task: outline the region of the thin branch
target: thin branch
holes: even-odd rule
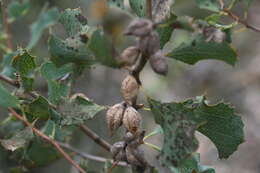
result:
[[[18,88],[20,86],[18,81],[16,81],[6,76],[0,74],[0,80],[1,80],[13,86]]]
[[[7,8],[7,7],[4,3],[3,1],[1,4],[2,11],[2,15],[4,27],[5,32],[7,35],[7,45],[10,50],[13,50],[13,46],[12,37],[10,30],[10,25],[8,21]]]
[[[228,9],[223,9],[224,12],[228,14],[227,15],[233,19],[235,21],[243,25],[248,28],[253,30],[257,32],[260,32],[260,28],[258,28],[252,25],[247,23],[247,21],[240,18]]]
[[[105,158],[97,156],[96,156],[86,153],[80,151],[75,148],[74,148],[68,144],[63,143],[59,142],[58,143],[59,145],[65,149],[66,149],[80,156],[85,159],[92,160],[98,162],[103,162],[101,163],[108,161],[113,162],[113,160],[109,160]],[[119,162],[118,165],[124,167],[129,167],[129,165],[125,162]]]
[[[149,19],[152,19],[152,0],[146,0],[146,14]]]
[[[79,126],[82,131],[88,136],[96,143],[101,146],[105,149],[110,152],[111,145],[106,141],[99,136],[94,132],[86,126],[85,125],[81,125]]]
[[[24,123],[26,126],[31,127],[34,133],[45,140],[49,143],[53,145],[69,163],[71,163],[78,171],[82,173],[86,173],[86,171],[82,168],[67,154],[60,146],[57,142],[46,135],[39,130],[35,128],[34,128],[32,124],[26,120],[14,110],[11,108],[9,108],[9,110],[14,117],[15,117]]]

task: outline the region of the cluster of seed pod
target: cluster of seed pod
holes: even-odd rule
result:
[[[140,114],[136,109],[138,109],[138,105],[136,103],[140,85],[137,80],[134,76],[130,74],[123,80],[121,88],[121,92],[124,99],[124,102],[116,104],[110,108],[107,112],[106,119],[109,131],[112,136],[118,128],[123,125],[126,130],[126,133],[123,141],[116,142],[111,148],[111,152],[115,161],[125,161],[133,166],[146,169],[149,166],[146,161],[144,157],[144,153],[140,150],[139,146],[143,143],[144,131],[141,130],[141,122],[142,118]],[[134,69],[140,59],[140,55],[145,58],[149,61],[152,68],[155,72],[161,75],[166,75],[168,71],[168,67],[165,56],[160,48],[160,41],[158,33],[155,30],[155,24],[151,21],[147,19],[138,19],[132,21],[127,28],[125,34],[128,35],[135,36],[138,41],[136,46],[131,46],[124,50],[120,56],[121,64]]]
[[[137,135],[135,133],[135,135],[130,132],[127,132],[124,137],[124,139],[125,140],[114,143],[111,148],[111,152],[114,160],[117,161],[124,161],[132,165],[132,166],[140,168],[144,170],[149,166],[144,157],[144,153],[139,147],[143,142],[145,131],[143,131]]]
[[[129,75],[123,80],[121,90],[123,97],[125,101],[121,103],[117,104],[116,104],[110,108],[107,112],[106,117],[108,127],[111,135],[113,135],[116,130],[122,125],[126,128],[126,130],[134,134],[140,130],[141,121],[142,119],[140,113],[133,107],[132,106],[136,99],[139,91],[139,86],[136,80],[132,75]]]
[[[160,48],[160,41],[158,33],[155,31],[156,27],[156,24],[155,24],[151,21],[147,19],[135,19],[130,23],[125,32],[125,35],[135,36],[136,37],[138,41],[136,46],[133,46],[126,48],[120,56],[121,62],[124,66],[133,66],[137,61],[141,54],[145,56],[147,60],[149,60],[151,66],[154,71],[155,72],[161,75],[167,75],[168,71],[168,66],[166,58],[163,52]]]

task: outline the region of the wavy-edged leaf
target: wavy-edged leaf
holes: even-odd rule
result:
[[[50,116],[50,108],[49,103],[43,96],[39,96],[39,97],[35,99],[30,103],[24,107],[24,109],[27,115],[28,113],[28,116],[32,116],[34,120],[35,119],[39,118],[42,119],[48,119]]]
[[[219,103],[215,105],[207,105],[205,97],[199,97],[194,100],[191,99],[181,103],[161,103],[155,100],[148,98],[148,101],[151,107],[156,123],[160,124],[164,130],[165,136],[164,146],[162,151],[167,151],[169,155],[168,159],[164,152],[161,153],[162,161],[165,165],[170,166],[170,163],[180,163],[185,160],[182,152],[182,157],[175,157],[179,150],[183,150],[186,151],[186,146],[190,146],[189,141],[183,140],[184,137],[189,134],[193,131],[194,125],[196,130],[197,130],[209,138],[215,145],[219,153],[219,158],[228,158],[232,153],[236,151],[238,147],[244,140],[244,136],[243,129],[244,125],[241,119],[238,115],[234,113],[234,109],[228,105],[224,103]],[[186,134],[182,136],[182,147],[175,147],[176,135],[181,132]],[[175,128],[177,124],[183,122],[192,122],[191,124],[187,124],[190,128],[183,128],[187,126],[180,125]],[[187,150],[186,155],[191,154],[192,150]],[[171,153],[168,151],[172,148],[176,149]],[[171,143],[166,140],[172,140]],[[177,117],[177,119],[173,118]]]
[[[240,144],[244,142],[244,134],[243,129],[244,125],[241,119],[241,117],[234,113],[234,109],[229,105],[222,102],[215,105],[207,105],[205,97],[198,97],[198,99],[193,101],[192,107],[196,107],[194,110],[194,119],[199,125],[197,130],[206,136],[214,143],[218,150],[219,156],[221,158],[228,158],[231,154],[235,152]]]
[[[64,125],[68,125],[83,124],[86,120],[94,118],[95,115],[101,111],[105,109],[105,107],[99,105],[90,100],[83,95],[76,95],[76,97],[75,97],[68,102],[68,101],[64,103],[64,104],[60,106],[60,111],[62,115],[62,119],[61,124]]]
[[[48,62],[42,65],[40,71],[41,71],[41,75],[47,80],[48,86],[48,96],[50,100],[53,104],[58,104],[63,98],[67,97],[68,93],[68,85],[59,80],[60,79],[66,75],[72,73],[72,69],[70,65],[64,65],[59,68],[58,68],[52,63]]]
[[[92,65],[94,62],[94,58],[91,51],[88,49],[85,42],[82,42],[81,37],[80,35],[66,39],[65,41],[57,37],[58,36],[51,35],[48,42],[50,54],[51,54],[51,58],[52,62],[59,66],[69,63],[73,63],[83,65]]]
[[[168,57],[173,58],[188,64],[194,64],[198,62],[198,61],[210,59],[216,60],[220,60],[226,62],[226,63],[234,66],[237,60],[237,54],[233,48],[227,42],[217,43],[212,41],[208,42],[207,42],[203,40],[195,40],[189,43],[184,43],[182,44],[178,47],[174,49],[169,53],[167,55]]]
[[[30,55],[27,50],[23,49],[19,48],[21,49],[18,49],[18,53],[17,55],[13,57],[12,62],[12,66],[18,71],[21,76],[26,76],[30,75],[32,71],[36,68],[35,57]]]
[[[82,14],[81,10],[78,8],[74,9],[66,9],[61,15],[59,21],[64,27],[69,37],[74,36],[79,33],[82,29],[83,26],[87,25],[87,20]]]
[[[164,133],[164,142],[162,150],[160,155],[161,163],[168,167],[172,165],[177,166],[187,159],[194,152],[195,152],[198,147],[198,142],[196,138],[195,139],[196,122],[189,118],[192,116],[192,112],[181,103],[162,103],[152,99],[148,97],[148,101],[152,110],[153,115],[155,120],[157,124],[160,124],[163,129]]]

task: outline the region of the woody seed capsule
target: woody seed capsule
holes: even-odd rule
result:
[[[149,35],[151,34],[149,33],[151,33],[153,29],[153,25],[152,21],[151,21],[147,19],[137,19],[135,20],[134,20],[130,23],[125,32],[125,35],[132,35],[138,37],[145,37]]]
[[[106,118],[107,123],[109,131],[110,131],[110,135],[112,136],[115,130],[116,130],[122,125],[123,113],[125,108],[123,104],[117,104],[113,106],[107,111]]]
[[[143,54],[152,55],[156,53],[156,52],[160,50],[160,41],[159,36],[157,32],[153,31],[149,36],[142,38],[139,39],[138,46],[140,50]]]
[[[125,111],[123,119],[123,124],[127,130],[133,134],[135,134],[139,129],[141,125],[141,121],[142,119],[140,114],[132,107],[128,107]]]
[[[134,65],[139,55],[139,48],[138,48],[134,46],[129,46],[131,47],[126,48],[122,53],[120,57],[121,57],[120,62],[121,60],[122,65],[126,66],[130,66]]]
[[[139,86],[136,80],[132,75],[128,75],[123,81],[122,83],[121,90],[124,100],[129,104],[132,105],[133,100],[137,97],[139,90]]]
[[[158,51],[150,57],[149,61],[152,68],[154,72],[158,73],[158,74],[166,76],[168,72],[168,66],[166,58],[163,54],[164,53],[160,50]]]

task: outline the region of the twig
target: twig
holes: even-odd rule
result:
[[[105,149],[110,152],[111,145],[103,139],[90,129],[87,126],[83,125],[78,126],[82,129],[81,130],[95,142],[101,146]]]
[[[69,162],[77,169],[82,173],[86,173],[86,171],[84,170],[63,150],[57,142],[46,135],[37,129],[33,127],[31,123],[26,120],[14,110],[11,108],[9,108],[10,113],[15,117],[24,123],[26,126],[31,127],[34,133],[48,142],[54,146],[68,162]]]
[[[18,88],[19,87],[19,83],[16,81],[6,76],[0,74],[0,80],[1,80],[13,86]]]
[[[7,40],[7,45],[10,50],[13,50],[13,47],[12,36],[10,32],[10,26],[8,20],[7,10],[6,6],[2,1],[1,5],[2,11],[2,15],[4,27],[4,29],[7,35],[7,39],[6,42]]]
[[[227,15],[237,22],[243,25],[248,28],[253,30],[257,32],[260,32],[260,28],[258,28],[252,25],[247,23],[248,22],[240,18],[228,9],[223,9],[224,12],[228,14]]]
[[[97,156],[92,155],[85,153],[84,153],[69,145],[64,143],[58,142],[57,142],[59,145],[65,149],[69,150],[69,151],[73,152],[78,155],[85,159],[91,160],[99,162],[104,162],[108,161],[113,162],[113,160],[109,160],[105,158]],[[119,162],[118,164],[119,166],[128,167],[129,165],[125,162]]]
[[[146,14],[149,19],[152,19],[152,0],[146,0]]]

